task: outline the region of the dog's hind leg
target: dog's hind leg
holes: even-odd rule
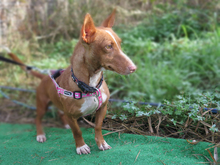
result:
[[[37,113],[35,121],[36,125],[37,132],[37,136],[36,140],[41,143],[46,141],[46,137],[42,127],[42,119],[47,110],[49,102],[49,98],[45,96],[37,94],[40,92],[38,90],[37,92],[36,101],[37,109]]]
[[[69,129],[70,129],[70,127],[67,121],[66,116],[65,116],[63,111],[59,110],[58,109],[58,114],[64,126],[64,128]]]

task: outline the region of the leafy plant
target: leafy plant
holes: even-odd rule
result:
[[[168,132],[168,136],[174,134],[178,134],[181,136],[188,136],[191,138],[198,139],[202,138],[208,141],[209,137],[208,134],[213,135],[212,138],[218,141],[218,137],[210,132],[219,132],[219,126],[220,120],[215,116],[217,116],[212,109],[204,109],[207,108],[219,108],[220,101],[219,96],[220,90],[216,90],[212,92],[194,93],[181,95],[177,95],[175,99],[171,102],[164,99],[164,104],[159,104],[157,107],[149,105],[143,105],[141,106],[136,103],[135,104],[131,102],[126,104],[123,109],[121,113],[112,117],[116,120],[117,118],[121,120],[119,121],[124,124],[136,125],[139,128],[131,129],[134,127],[130,127],[130,130],[135,130],[138,134],[142,130],[147,128],[141,126],[147,126],[151,134],[155,133],[155,128],[157,133],[163,135],[164,131],[170,128],[173,133]],[[108,114],[114,113],[114,109],[113,111]],[[136,117],[133,121],[134,115]],[[164,130],[165,126],[167,128]],[[203,136],[206,135],[206,137]]]

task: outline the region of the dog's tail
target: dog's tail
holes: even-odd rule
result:
[[[8,55],[15,61],[19,63],[24,64],[23,67],[21,64],[20,67],[25,71],[27,71],[25,64],[14,54],[10,52],[8,52]],[[36,77],[41,79],[47,75],[45,75],[40,73],[32,70],[31,70],[29,71],[28,72],[28,73]]]

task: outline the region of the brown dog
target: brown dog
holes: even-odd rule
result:
[[[103,79],[103,70],[110,70],[125,75],[132,73],[136,70],[136,67],[132,61],[122,52],[120,44],[121,40],[114,32],[111,28],[113,26],[115,18],[115,10],[105,21],[104,21],[100,27],[95,27],[93,21],[93,20],[89,14],[86,15],[82,26],[79,41],[76,46],[70,61],[71,65],[61,73],[60,71],[51,76],[43,76],[33,71],[29,72],[32,74],[43,79],[37,89],[37,94],[36,98],[37,106],[37,115],[36,119],[37,137],[37,142],[46,142],[46,137],[42,128],[42,118],[46,111],[50,100],[54,103],[56,107],[63,111],[66,118],[72,130],[75,141],[77,154],[86,154],[90,153],[90,148],[84,141],[81,131],[77,123],[77,118],[90,114],[96,110],[95,125],[95,140],[99,149],[102,150],[106,150],[111,148],[103,138],[101,130],[102,125],[107,109],[107,104],[110,96],[108,88],[105,81]],[[14,56],[10,56],[15,60],[20,61]]]

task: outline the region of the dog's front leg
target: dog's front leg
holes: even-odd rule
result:
[[[111,146],[108,145],[104,139],[102,133],[101,129],[104,118],[106,114],[107,108],[107,103],[105,106],[100,108],[96,113],[95,124],[95,140],[99,149],[105,151],[103,150],[111,149]]]
[[[67,117],[66,117],[73,133],[73,138],[74,136],[76,146],[76,150],[77,154],[88,154],[90,153],[90,149],[88,145],[87,144],[86,145],[82,136],[82,133],[77,122],[77,119],[74,118],[70,116],[69,116]]]

